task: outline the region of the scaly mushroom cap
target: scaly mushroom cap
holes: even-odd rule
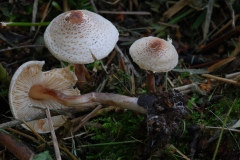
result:
[[[33,114],[37,114],[42,112],[42,110],[32,107],[35,106],[45,107],[47,106],[51,109],[59,109],[67,107],[57,102],[52,100],[34,100],[28,96],[31,86],[38,84],[42,86],[47,88],[56,90],[68,95],[80,95],[79,90],[73,88],[77,80],[75,73],[71,72],[69,67],[50,70],[52,71],[42,72],[42,68],[45,62],[43,61],[30,61],[20,66],[12,78],[9,90],[9,100],[11,111],[13,115],[16,119],[21,119],[29,117]],[[35,130],[39,133],[46,133],[50,131],[47,119],[43,119],[39,120],[35,120],[27,123]],[[66,120],[66,116],[55,116],[51,118],[55,129],[63,125]],[[28,129],[24,124],[23,127]]]
[[[86,10],[73,10],[61,14],[51,21],[44,34],[45,45],[49,50],[57,59],[65,61],[70,63],[77,64],[87,64],[103,58],[107,56],[111,52],[115,45],[118,40],[119,35],[118,31],[112,23],[99,15]]]
[[[131,46],[129,51],[132,58],[135,63],[139,65],[139,67],[143,69],[148,70],[155,72],[166,72],[171,70],[177,65],[178,61],[178,54],[175,49],[173,45],[169,42],[159,38],[153,37],[149,36],[151,37],[145,37],[138,40],[134,42]]]

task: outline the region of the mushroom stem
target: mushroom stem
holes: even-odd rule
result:
[[[75,73],[78,79],[77,86],[80,90],[83,90],[86,83],[86,81],[91,79],[91,77],[89,73],[84,64],[75,64]]]
[[[137,104],[138,98],[115,94],[94,92],[82,95],[74,96],[76,95],[66,95],[58,91],[45,88],[39,85],[36,85],[32,86],[29,93],[29,97],[36,100],[45,100],[49,99],[54,100],[64,105],[69,106],[79,106],[80,104],[92,102],[98,102],[105,105],[110,105],[122,108],[131,110],[136,111],[140,113],[145,114],[147,113],[147,110]]]
[[[155,77],[153,72],[151,71],[147,71],[147,80],[148,92],[156,93],[154,92],[156,92],[155,83]]]

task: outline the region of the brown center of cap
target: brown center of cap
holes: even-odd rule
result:
[[[150,41],[149,46],[152,50],[153,49],[157,51],[161,50],[164,46],[163,42],[164,43],[162,40],[156,39],[154,39]]]
[[[75,24],[79,24],[82,23],[83,19],[83,13],[80,11],[71,11],[70,15],[68,15],[70,16],[65,19],[71,23]]]

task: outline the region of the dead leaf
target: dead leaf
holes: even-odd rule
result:
[[[221,68],[222,68],[227,64],[235,59],[237,57],[231,57],[224,59],[214,64],[208,68],[208,72],[213,72],[219,70]]]
[[[181,0],[178,2],[167,10],[168,11],[164,12],[163,16],[165,20],[169,19],[175,14],[191,2],[188,0]]]
[[[207,94],[211,92],[210,91],[214,88],[213,87],[209,78],[207,79],[207,83],[201,83],[199,86],[200,90],[205,91]]]

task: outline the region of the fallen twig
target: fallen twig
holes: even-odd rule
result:
[[[18,125],[23,124],[23,121],[27,122],[40,119],[46,118],[46,114],[44,112],[42,113],[36,114],[29,116],[31,117],[26,117],[22,119],[18,119],[14,120],[4,123],[0,124],[0,129],[7,129],[5,128],[13,127]],[[91,106],[87,107],[73,107],[65,108],[57,110],[50,109],[52,117],[53,116],[60,115],[64,115],[68,116],[69,114],[74,113],[88,111],[90,110],[88,109],[92,109],[96,107],[94,106],[89,107]],[[93,103],[96,104],[100,104],[98,103]]]
[[[0,52],[4,52],[16,49],[27,48],[33,48],[40,47],[44,47],[44,45],[26,45],[24,46],[20,46],[14,47],[3,49],[0,50]]]
[[[208,126],[203,127],[206,129],[221,129],[230,131],[239,132],[240,132],[240,130],[232,128],[226,128],[218,127]]]
[[[233,22],[233,20],[231,20],[227,23],[220,29],[209,38],[212,39],[215,37],[224,30],[230,26]],[[237,14],[234,19],[235,22],[236,20],[240,15],[238,14]]]
[[[183,8],[188,5],[190,1],[186,0],[181,0],[176,3],[170,8],[165,12],[164,11],[163,16],[165,19],[169,19]]]
[[[219,38],[205,46],[204,48],[200,50],[200,53],[203,53],[210,49],[211,49],[216,46],[218,46],[224,41],[231,37],[239,34],[240,32],[240,26],[238,26],[236,27]]]
[[[211,79],[215,79],[215,80],[227,83],[232,84],[239,86],[240,86],[240,82],[238,82],[234,80],[223,78],[208,74],[202,74],[203,77],[206,77]]]
[[[51,133],[51,135],[53,143],[55,153],[56,157],[57,160],[61,160],[60,149],[59,151],[58,143],[55,133],[55,132],[52,121],[50,112],[49,107],[46,107],[46,108],[45,112],[47,117],[49,126]]]
[[[34,152],[29,148],[25,145],[11,136],[7,133],[2,130],[0,132],[0,143],[4,146],[18,159],[32,159],[34,155]]]
[[[175,150],[178,154],[182,156],[182,158],[186,159],[187,160],[191,160],[189,158],[180,151],[174,146],[171,144],[167,144],[167,148],[170,149],[174,150],[175,153]]]
[[[203,34],[203,38],[204,40],[207,36],[209,31],[209,29],[211,18],[213,8],[214,0],[209,0],[207,9],[207,13],[204,25]]]
[[[126,12],[122,11],[105,11],[99,10],[98,12],[101,14],[118,14],[133,15],[151,15],[151,13],[149,12],[141,12],[127,11]]]
[[[34,142],[35,142],[39,141],[35,138],[29,135],[19,131],[12,128],[7,128],[6,130],[10,131],[21,136],[26,138]]]
[[[75,132],[81,128],[85,123],[99,111],[100,108],[101,110],[102,105],[98,105],[98,107],[97,107],[90,113],[81,120],[81,124],[80,122],[79,125],[76,126],[73,130],[73,132]]]

